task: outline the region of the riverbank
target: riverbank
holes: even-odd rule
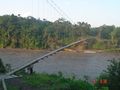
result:
[[[109,52],[116,52],[120,53],[120,48],[111,49],[113,48],[109,49],[107,49],[104,51]]]
[[[75,52],[80,53],[96,53],[109,52],[118,52],[119,53],[120,52],[120,48],[113,48],[100,50],[94,49],[89,49],[79,50],[68,48],[64,49],[65,52],[71,52],[75,53],[73,52],[77,53]],[[0,51],[6,51],[4,50],[9,51],[22,52],[45,52],[43,51],[48,52],[52,51],[53,50],[45,49],[33,49],[19,48],[0,48]]]
[[[8,90],[95,90],[94,86],[86,81],[84,80],[76,80],[75,77],[69,78],[64,78],[62,75],[62,73],[56,74],[58,75],[54,74],[51,74],[51,75],[43,73],[41,74],[35,74],[29,75],[25,75],[21,78],[16,78],[5,81],[7,82]]]
[[[28,51],[26,52],[30,51],[28,52],[37,51],[35,52],[39,51],[37,52],[42,51],[40,52],[44,51],[48,51],[45,49],[32,49],[20,48],[0,48],[1,51],[7,50],[8,51],[18,51],[16,52],[24,51],[22,52],[26,51],[24,52]]]
[[[66,49],[63,51],[71,52],[75,52],[88,53],[98,53],[107,52],[111,52],[115,53],[113,52],[117,53],[116,52],[120,53],[120,48],[111,48],[109,49],[102,49],[104,50],[100,49],[101,50],[94,49],[90,49],[78,50],[70,49]]]

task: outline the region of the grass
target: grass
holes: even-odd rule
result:
[[[7,85],[7,89],[10,90],[19,90],[17,86],[15,86]]]
[[[50,75],[45,73],[39,74],[35,74],[35,73],[31,75],[29,75],[25,74],[20,80],[22,80],[23,84],[20,85],[20,88],[18,83],[18,87],[17,85],[12,85],[8,84],[7,87],[8,90],[22,90],[22,88],[26,88],[26,84],[28,88],[29,86],[29,90],[109,90],[108,87],[102,87],[98,89],[97,88],[95,84],[95,86],[91,84],[86,81],[80,80],[76,80],[75,77],[69,78],[64,78],[62,74],[62,73],[55,75],[57,74],[52,74]],[[1,90],[1,87],[0,89]]]
[[[93,85],[92,85],[89,83],[85,81],[79,80],[77,80],[73,78],[65,78],[61,75],[53,75],[55,74],[50,75],[43,73],[45,74],[37,74],[29,75],[25,75],[23,79],[25,83],[30,85],[31,86],[39,88],[47,88],[47,90],[95,90]]]
[[[120,52],[120,48],[113,48],[109,49],[105,49],[105,51],[110,52]]]

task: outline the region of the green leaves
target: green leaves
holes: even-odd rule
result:
[[[103,85],[98,82],[97,82],[95,86],[101,90],[108,90],[107,88],[108,86],[109,90],[118,90],[120,89],[120,59],[112,59],[114,60],[109,60],[110,63],[107,68],[103,73],[103,75],[102,73],[98,79],[98,81],[101,80],[105,79],[106,81],[107,79],[107,84],[105,84]],[[104,86],[104,89],[103,88]]]
[[[56,75],[54,74],[50,75],[46,74],[42,73],[44,74],[37,74],[29,75],[29,76],[27,75],[23,77],[23,79],[25,83],[26,84],[27,84],[40,89],[41,88],[49,88],[46,90],[95,90],[94,88],[90,83],[80,80],[73,79],[69,78],[65,78],[61,75]]]
[[[99,49],[100,48],[104,49],[103,47],[108,48],[115,47],[113,48],[120,47],[120,28],[115,28],[115,26],[109,26],[105,25],[95,28],[91,28],[91,25],[85,22],[79,22],[76,24],[72,24],[68,21],[62,18],[55,21],[56,22],[52,22],[45,20],[35,19],[35,18],[30,16],[26,18],[18,17],[12,14],[13,15],[8,15],[0,16],[0,47],[3,48],[9,47],[14,48],[20,48],[35,49],[39,49],[43,48],[48,49],[55,49],[59,47],[63,46],[82,38],[95,37],[97,41],[98,39],[104,42],[102,43],[96,42],[88,45],[91,45],[87,47],[92,48],[92,46],[94,43],[94,47]],[[105,40],[107,42],[105,43],[104,43]]]

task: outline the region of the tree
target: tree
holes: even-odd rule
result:
[[[91,25],[85,22],[78,22],[77,24],[73,24],[66,20],[62,18],[59,19],[54,22],[47,21],[46,19],[44,20],[37,19],[31,16],[24,18],[19,16],[15,16],[13,13],[12,15],[8,15],[0,16],[0,48],[8,48],[6,47],[14,48],[18,48],[37,49],[45,48],[49,49],[53,49],[66,45],[70,43],[78,40],[83,38],[94,37],[98,37],[97,40],[104,43],[105,46],[106,46],[109,48],[110,48],[114,45],[115,49],[116,47],[120,47],[120,40],[119,29],[120,27],[116,28],[115,26],[111,26],[105,25],[99,27],[93,28],[92,29]],[[97,44],[97,42],[93,42],[92,44]],[[105,44],[104,41],[105,40],[106,43]],[[113,44],[112,45],[111,42],[112,41]]]
[[[91,25],[87,23],[83,22],[78,22],[78,26],[79,34],[80,35],[83,37],[85,37],[89,35],[90,31],[90,29]]]
[[[112,39],[112,43],[113,43],[115,47],[120,47],[120,27],[116,28],[115,29],[111,34]]]
[[[112,59],[114,60],[110,60],[109,59],[110,63],[107,68],[99,78],[98,80],[103,80],[103,79],[107,80],[107,83],[103,85],[102,85],[98,83],[95,85],[100,88],[104,86],[110,87],[109,88],[109,90],[119,90],[120,88],[120,59]]]
[[[99,29],[101,35],[100,36],[101,39],[111,39],[111,33],[115,28],[115,26],[111,26],[103,25],[104,26],[100,26]]]

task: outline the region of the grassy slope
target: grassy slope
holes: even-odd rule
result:
[[[34,75],[29,75],[28,77],[28,75],[23,78],[23,79],[25,82],[25,83],[30,85],[31,86],[44,89],[47,90],[45,89],[50,90],[94,90],[94,87],[92,85],[85,81],[80,80],[76,80],[73,78],[65,78],[61,75],[63,74],[58,75],[54,75],[42,74],[32,74]]]

